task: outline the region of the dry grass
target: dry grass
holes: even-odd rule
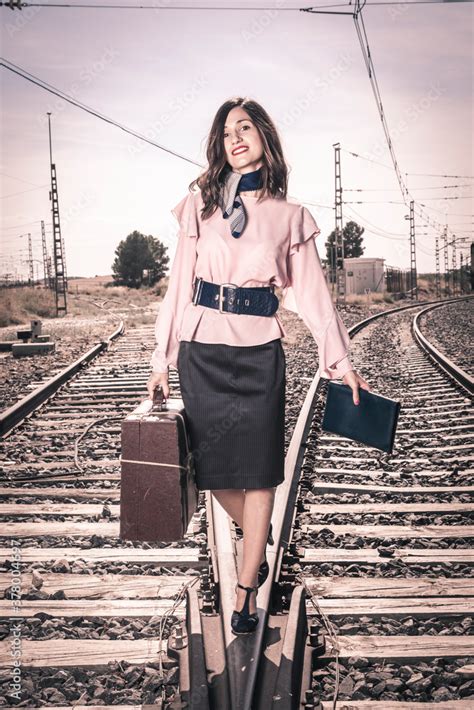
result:
[[[40,288],[27,287],[23,288],[13,288],[0,291],[0,327],[11,325],[23,324],[31,318],[42,317],[54,317],[55,313],[55,304],[54,295],[51,291]]]
[[[388,293],[371,293],[367,295],[356,294],[352,294],[346,295],[345,300],[347,304],[354,305],[380,304],[385,303],[394,303],[393,297]]]
[[[112,277],[107,275],[90,278],[70,278],[68,285],[67,308],[69,317],[93,318],[107,310],[126,319],[128,327],[134,327],[155,322],[158,304],[166,291],[168,278],[162,279],[159,286],[132,289],[121,286],[113,286]],[[0,327],[28,323],[31,318],[56,318],[56,313],[54,293],[41,287],[24,287],[20,288],[5,289],[0,292]],[[371,293],[367,295],[346,295],[346,304],[361,306],[398,303],[389,293]],[[418,277],[418,296],[421,301],[436,298],[434,275],[425,274]]]
[[[127,319],[127,326],[132,327],[153,322],[156,318],[157,306],[166,290],[167,279],[162,280],[160,286],[132,289],[122,286],[104,285],[113,281],[110,276],[83,279],[70,279],[68,284],[67,305],[67,317],[93,318],[105,310]],[[0,291],[0,327],[23,324],[34,318],[56,318],[55,293],[42,287],[18,287]]]

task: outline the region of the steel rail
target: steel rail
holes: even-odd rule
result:
[[[242,541],[236,541],[233,523],[219,502],[207,490],[206,497],[209,559],[218,593],[219,622],[213,625],[212,644],[221,649],[222,657],[214,653],[215,674],[213,671],[210,697],[203,697],[202,691],[197,693],[198,701],[189,705],[194,710],[267,710],[274,707],[274,699],[281,710],[292,710],[304,702],[305,678],[300,678],[300,688],[292,686],[293,662],[301,674],[307,673],[310,682],[311,664],[307,646],[302,650],[307,632],[304,589],[301,585],[294,587],[289,617],[293,613],[292,622],[287,629],[283,623],[278,627],[282,633],[278,653],[274,652],[270,661],[266,659],[277,644],[275,634],[277,624],[271,614],[274,586],[279,580],[284,555],[291,542],[293,524],[296,513],[300,473],[305,454],[306,441],[311,428],[316,401],[322,378],[318,370],[309,387],[291,438],[285,459],[285,479],[277,488],[272,516],[274,545],[267,545],[266,553],[270,571],[265,584],[260,587],[257,596],[258,626],[255,632],[247,636],[236,636],[232,633],[230,622],[235,603],[235,588],[238,578],[239,562],[242,556]],[[421,303],[413,303],[371,315],[348,329],[350,338],[377,319],[415,308],[420,308]],[[465,297],[428,302],[431,307],[474,297]],[[204,654],[207,660],[213,653],[206,646],[206,634],[203,633]],[[193,699],[192,684],[189,698]],[[285,674],[285,664],[290,666]],[[268,682],[266,675],[273,676]]]
[[[415,315],[412,325],[412,330],[415,340],[424,351],[450,376],[456,380],[456,382],[466,389],[470,394],[474,394],[474,378],[469,375],[466,371],[459,367],[450,359],[446,355],[442,353],[422,334],[420,326],[420,320],[423,315],[446,304],[436,304],[425,308]]]
[[[49,399],[62,385],[69,381],[87,364],[94,359],[102,352],[108,348],[111,342],[124,332],[124,322],[121,320],[119,325],[115,331],[106,339],[97,344],[75,361],[45,383],[41,385],[0,414],[0,437],[3,437],[14,429],[18,425],[30,414]]]

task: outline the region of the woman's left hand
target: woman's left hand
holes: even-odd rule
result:
[[[350,370],[342,377],[343,383],[351,387],[353,396],[353,401],[355,405],[359,405],[359,386],[363,389],[370,391],[370,387],[368,383],[354,370]]]

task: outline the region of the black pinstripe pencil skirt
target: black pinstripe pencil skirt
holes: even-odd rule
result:
[[[196,341],[180,341],[177,361],[181,392],[184,405],[195,466],[196,483],[198,490],[264,488],[275,487],[284,480],[285,389],[286,383],[286,360],[280,338],[255,346],[237,346],[203,343]]]

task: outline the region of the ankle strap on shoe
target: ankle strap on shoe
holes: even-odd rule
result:
[[[251,587],[244,586],[239,583],[237,583],[236,587],[238,587],[247,591],[257,591],[259,587],[255,586]]]

